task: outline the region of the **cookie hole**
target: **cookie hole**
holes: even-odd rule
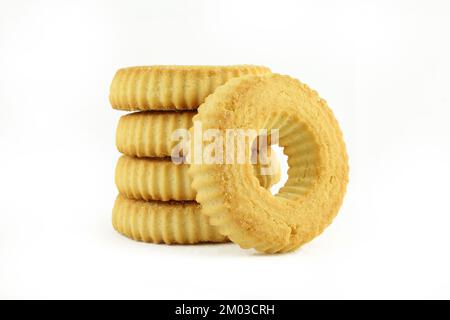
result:
[[[319,151],[316,140],[310,129],[306,125],[294,122],[288,122],[280,128],[280,137],[279,142],[284,155],[283,159],[287,159],[287,164],[283,166],[284,178],[281,186],[275,196],[293,200],[305,197],[311,191],[320,175],[320,162]],[[287,180],[285,180],[287,170]]]
[[[274,195],[278,194],[280,190],[286,183],[288,179],[288,171],[289,167],[288,162],[288,157],[284,152],[284,148],[277,144],[270,147],[272,147],[272,151],[275,155],[277,158],[280,165],[280,180],[270,188],[270,192]]]
[[[260,186],[270,190],[271,194],[275,196],[290,199],[296,199],[299,197],[304,197],[313,187],[318,176],[319,169],[317,144],[314,137],[311,132],[306,126],[296,123],[288,123],[281,126],[278,133],[257,136],[252,142],[251,147],[252,163],[258,163],[254,167]]]
[[[258,163],[255,166],[255,175],[259,176],[258,179],[260,186],[270,191],[274,195],[278,193],[280,189],[284,186],[288,179],[288,157],[283,153],[284,148],[278,144],[271,144],[271,136],[259,136],[252,142],[252,159]],[[265,141],[260,149],[259,143],[257,142]],[[260,156],[261,152],[264,156]]]

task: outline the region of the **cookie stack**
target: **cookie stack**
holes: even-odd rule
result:
[[[200,212],[201,206],[195,201],[196,193],[191,186],[192,179],[188,174],[189,165],[180,161],[173,162],[173,151],[179,141],[172,140],[172,133],[178,129],[190,130],[196,110],[204,101],[206,97],[230,79],[247,75],[254,75],[271,73],[268,68],[256,66],[226,66],[222,67],[190,66],[150,66],[148,67],[131,67],[118,70],[112,82],[110,90],[110,101],[113,108],[132,112],[121,117],[118,124],[116,144],[119,151],[123,154],[117,163],[115,180],[119,193],[113,209],[113,226],[119,232],[132,239],[147,242],[173,244],[191,244],[205,242],[225,242],[228,238],[218,232],[216,228],[210,225],[207,217]],[[272,157],[277,174],[269,176],[262,176],[255,170],[261,185],[267,188],[279,180],[280,172],[279,165]]]

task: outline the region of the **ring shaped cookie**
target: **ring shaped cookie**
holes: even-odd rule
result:
[[[135,110],[188,110],[197,109],[207,96],[213,92],[216,88],[232,78],[247,75],[252,75],[269,73],[270,69],[262,66],[242,65],[236,65],[234,66],[139,66],[119,69],[116,73],[110,88],[110,103],[114,109],[130,111]]]
[[[155,200],[168,201],[172,200],[185,201],[195,200],[196,194],[195,190],[191,186],[192,180],[188,173],[189,164],[176,164],[171,162],[170,158],[137,158],[126,156],[121,156],[117,162],[115,178],[116,185],[120,193],[131,199],[142,200]],[[262,164],[255,164],[253,167],[254,173],[262,187],[269,188],[280,180],[281,171],[280,165],[274,153],[270,153],[270,159],[271,163],[266,166],[272,166],[273,175],[262,175],[261,170]]]
[[[191,244],[203,242],[228,242],[227,238],[219,233],[216,228],[209,224],[206,216],[202,215],[200,209],[200,205],[195,202],[168,202],[152,201],[148,202],[129,199],[123,196],[119,195],[116,200],[113,210],[113,218],[112,216],[113,227],[120,233],[134,240],[155,243],[178,244]]]
[[[201,121],[204,130],[213,128],[222,132],[229,128],[256,129],[279,129],[279,142],[288,158],[288,180],[275,197],[267,190],[259,186],[252,172],[251,164],[220,165],[216,164],[191,164],[190,173],[193,178],[193,186],[197,192],[197,200],[202,206],[202,212],[208,216],[211,224],[218,227],[219,231],[244,248],[254,248],[258,251],[268,253],[285,252],[293,250],[317,236],[332,222],[342,202],[348,180],[348,160],[344,142],[337,122],[325,101],[320,98],[317,93],[298,81],[287,76],[272,74],[260,76],[251,76],[233,79],[210,95],[199,109],[194,121]]]
[[[187,130],[192,127],[192,118],[198,113],[194,111],[175,112],[165,111],[149,111],[145,112],[136,112],[124,115],[120,118],[117,129],[116,138],[116,144],[119,151],[124,154],[139,157],[168,157],[172,156],[172,152],[179,142],[178,140],[172,139],[172,135],[175,131],[180,129]]]

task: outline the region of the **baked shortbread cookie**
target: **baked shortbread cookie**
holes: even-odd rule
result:
[[[112,222],[115,229],[120,233],[134,240],[155,243],[178,244],[192,244],[204,242],[228,242],[227,238],[219,233],[214,226],[209,225],[206,217],[200,213],[200,205],[195,202],[166,202],[154,201],[148,202],[129,199],[123,196],[119,195],[116,200],[113,210]]]
[[[192,180],[188,173],[189,164],[176,164],[172,162],[170,158],[136,158],[127,156],[123,156],[119,158],[116,168],[115,182],[119,192],[128,198],[140,200],[156,200],[167,201],[171,200],[186,201],[190,201],[195,200],[196,194],[195,190],[191,186]],[[264,188],[269,188],[280,180],[280,165],[274,154],[271,154],[273,175],[260,175],[262,165],[258,164],[253,165],[254,174]]]
[[[188,153],[181,147],[179,151],[175,148],[183,140],[173,133],[179,130],[188,133],[189,129],[193,126],[193,117],[198,113],[195,111],[185,111],[181,112],[167,111],[145,111],[130,113],[122,116],[119,121],[116,133],[116,145],[118,150],[123,154],[130,156],[146,158],[160,157],[182,156]],[[268,137],[267,143],[270,144],[270,137]],[[257,144],[253,149],[258,150]],[[270,152],[269,148],[266,149]]]
[[[118,150],[122,153],[130,156],[143,157],[168,157],[172,156],[172,152],[179,142],[171,136],[177,129],[188,130],[192,127],[192,118],[196,115],[196,111],[170,112],[151,111],[149,112],[138,112],[127,114],[121,117],[118,124],[116,136],[116,143]],[[184,155],[181,149],[180,155]]]
[[[223,84],[232,78],[239,77],[245,75],[252,75],[269,73],[270,69],[262,66],[242,65],[237,65],[233,66],[142,66],[123,68],[118,70],[112,82],[110,89],[110,100],[111,104],[114,109],[125,110],[129,111],[136,110],[188,110],[197,109],[207,96],[213,92],[219,86]]]
[[[279,130],[279,142],[288,158],[288,180],[275,197],[268,190],[260,187],[256,179],[252,179],[253,171],[251,164],[237,164],[230,166],[196,163],[191,164],[189,172],[193,180],[192,186],[197,192],[196,200],[202,205],[202,213],[209,217],[209,222],[218,228],[219,232],[244,248],[254,248],[259,251],[268,253],[285,252],[293,250],[317,236],[330,224],[340,208],[345,193],[348,180],[348,159],[341,131],[335,118],[324,100],[319,97],[317,93],[297,80],[289,77],[275,74],[256,76],[249,76],[232,79],[214,91],[200,107],[193,121],[200,121],[204,130],[216,129],[223,133],[227,129],[234,128]]]

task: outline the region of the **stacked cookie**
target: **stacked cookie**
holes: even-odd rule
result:
[[[173,161],[174,157],[173,151],[178,142],[172,139],[172,133],[179,129],[189,130],[192,126],[196,110],[209,94],[232,78],[244,76],[270,73],[269,68],[254,66],[199,67],[190,66],[153,66],[125,68],[118,70],[112,82],[110,93],[110,101],[113,108],[133,112],[120,117],[117,132],[117,148],[123,154],[118,161],[116,169],[116,183],[119,193],[113,209],[113,226],[117,231],[134,240],[157,243],[166,243],[191,244],[205,242],[225,242],[228,238],[218,232],[216,228],[210,225],[207,217],[200,212],[201,206],[195,201],[196,192],[191,186],[192,179],[188,174],[189,165],[180,161]],[[272,175],[259,175],[259,170],[255,165],[255,173],[262,187],[268,188],[279,180],[280,168],[275,159],[271,157],[276,174]],[[185,155],[181,149],[180,158]]]

